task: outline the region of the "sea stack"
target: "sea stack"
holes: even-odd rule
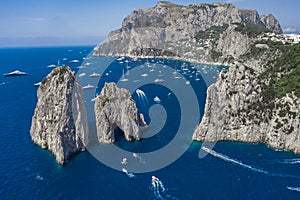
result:
[[[70,68],[65,66],[66,67],[57,67],[43,80],[37,92],[38,101],[32,119],[32,123],[30,133],[33,142],[45,149],[47,149],[54,154],[58,163],[62,165],[74,154],[79,151],[83,151],[88,143],[88,128],[86,111],[82,96],[81,86],[77,80],[74,72]]]
[[[143,115],[138,113],[135,101],[133,100],[129,91],[123,88],[119,89],[115,83],[106,83],[102,90],[100,94],[95,101],[95,107],[94,107],[96,118],[97,135],[99,143],[111,143],[115,142],[115,138],[114,131],[117,127],[122,130],[127,141],[139,140],[141,131],[147,126],[144,120]]]

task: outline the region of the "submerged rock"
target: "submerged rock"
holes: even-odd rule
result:
[[[138,140],[140,139],[140,133],[146,126],[143,115],[138,113],[137,109],[136,104],[132,98],[130,93],[127,89],[118,88],[115,83],[106,83],[99,96],[96,98],[94,110],[95,110],[97,133],[98,141],[101,143],[113,143],[115,140],[114,130],[118,127],[122,130],[127,141]]]
[[[54,154],[58,163],[62,165],[74,154],[77,152],[85,150],[85,147],[88,143],[88,130],[86,109],[83,100],[81,87],[77,80],[74,72],[68,67],[57,67],[43,80],[37,92],[38,101],[32,119],[32,123],[30,133],[33,142],[45,149],[47,149]]]

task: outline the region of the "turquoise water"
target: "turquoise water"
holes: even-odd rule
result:
[[[101,163],[87,151],[81,153],[75,157],[63,167],[56,164],[54,156],[31,142],[29,132],[34,108],[37,101],[36,95],[37,87],[32,85],[38,82],[52,70],[46,66],[58,63],[69,65],[78,73],[82,72],[77,67],[82,63],[93,47],[29,48],[18,48],[0,49],[1,64],[0,69],[0,153],[0,199],[7,199],[156,199],[299,199],[300,193],[296,191],[300,184],[300,157],[289,152],[277,152],[262,144],[248,144],[228,142],[220,142],[213,149],[215,153],[199,160],[198,154],[202,143],[193,142],[184,155],[167,167],[156,171],[145,173],[135,173],[133,178],[124,173],[113,169]],[[172,98],[168,102],[166,97],[160,96],[162,105],[166,106],[167,112],[175,113],[161,132],[149,139],[135,142],[130,145],[120,136],[117,141],[117,145],[121,148],[138,152],[147,152],[164,147],[174,136],[172,128],[177,123],[178,110],[176,100]],[[153,98],[158,94],[170,93],[167,89],[160,86],[152,87],[148,85],[141,88],[150,103],[146,106],[135,92],[133,96],[140,109],[145,114],[147,122],[151,122],[147,109],[154,103]],[[191,77],[190,85],[199,93],[198,98],[200,112],[204,107],[203,98],[205,98],[205,85],[194,81],[195,77]],[[121,63],[115,62],[110,65],[108,79],[100,79],[99,86],[109,79],[117,79],[122,76],[122,71],[114,71]],[[5,77],[1,75],[17,69],[27,72],[28,76],[16,77]],[[164,187],[158,184],[153,186],[151,182],[151,175],[159,178]],[[69,62],[75,59],[79,60],[79,63]],[[169,65],[176,65],[175,61],[170,61]],[[146,60],[141,60],[136,66],[140,65]],[[144,160],[145,166],[151,162]],[[136,65],[132,63],[132,68]]]

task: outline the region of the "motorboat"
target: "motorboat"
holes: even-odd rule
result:
[[[154,83],[162,83],[166,80],[162,79],[156,79],[155,78]]]
[[[87,85],[82,87],[82,89],[92,89],[96,87],[94,86],[89,84]]]
[[[90,73],[89,77],[100,77],[102,75],[100,74],[95,72],[91,74]]]
[[[7,76],[14,76],[27,75],[27,74],[28,73],[24,72],[18,70],[15,70],[15,71],[8,73],[2,75]]]

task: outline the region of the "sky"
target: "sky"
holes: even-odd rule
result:
[[[0,46],[40,46],[63,45],[72,44],[76,45],[81,44],[91,44],[95,45],[105,39],[109,31],[117,29],[121,27],[122,20],[136,8],[141,8],[154,7],[158,0],[62,0],[4,0],[0,2]],[[212,3],[223,2],[232,3],[238,8],[253,9],[257,10],[261,14],[272,14],[280,21],[282,28],[288,31],[296,31],[300,32],[300,0],[217,0],[171,0],[172,3],[184,5],[199,3]]]

